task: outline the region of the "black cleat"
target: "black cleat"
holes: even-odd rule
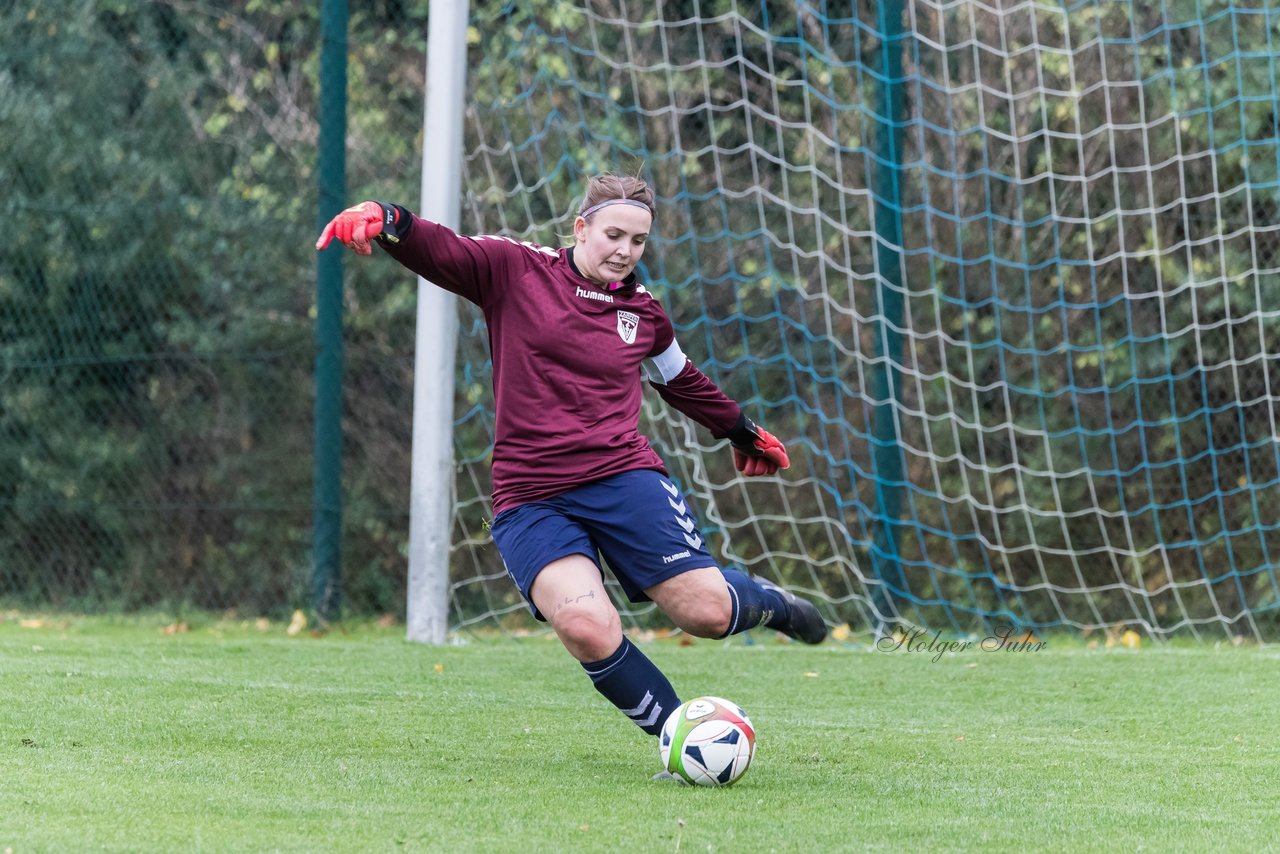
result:
[[[778,593],[788,604],[788,624],[780,631],[792,638],[813,645],[822,643],[827,636],[828,630],[825,622],[815,605],[805,599],[801,598],[770,581],[758,577],[754,579],[762,586]]]

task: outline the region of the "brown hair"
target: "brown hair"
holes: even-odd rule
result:
[[[645,181],[637,177],[627,177],[606,173],[589,178],[585,195],[579,210],[579,215],[600,203],[615,200],[630,200],[642,203],[649,211],[651,215],[656,217],[654,193]]]

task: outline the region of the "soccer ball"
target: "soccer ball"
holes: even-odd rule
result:
[[[731,785],[745,773],[754,755],[755,733],[753,725],[740,707],[730,701],[717,697],[705,696],[688,701],[672,712],[665,722],[659,740],[660,754],[665,770],[694,785],[714,787]]]

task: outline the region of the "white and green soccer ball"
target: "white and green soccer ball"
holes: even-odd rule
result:
[[[754,755],[756,731],[744,711],[734,703],[718,697],[704,696],[686,702],[673,711],[664,724],[659,740],[660,754],[665,770],[691,784],[714,787],[731,785],[746,772]]]

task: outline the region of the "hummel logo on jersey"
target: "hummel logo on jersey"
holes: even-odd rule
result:
[[[663,557],[663,564],[669,564],[677,560],[690,557],[691,553],[687,549],[674,554]]]
[[[621,311],[617,311],[617,330],[619,335],[626,344],[630,344],[634,343],[639,319],[637,315],[629,312]]]
[[[580,286],[576,288],[576,296],[583,298],[610,303],[614,302],[613,296],[608,294],[586,290]]]

